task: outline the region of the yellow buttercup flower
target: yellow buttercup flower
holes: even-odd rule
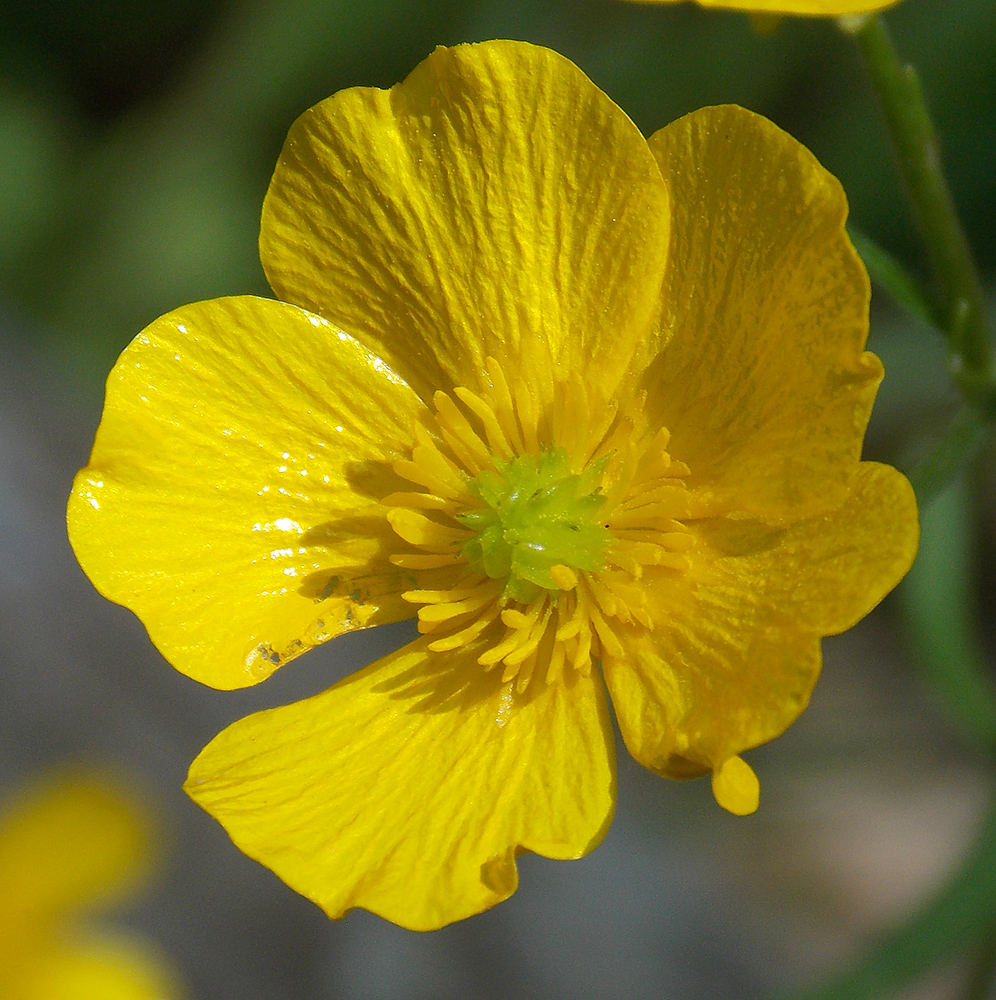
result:
[[[816,16],[826,16],[830,17],[875,12],[894,5],[899,0],[694,0],[700,5],[707,8],[734,10],[758,14]],[[682,2],[682,0],[634,0],[636,2],[662,4]]]
[[[308,648],[346,631],[417,615],[421,638],[311,699],[248,717],[222,732],[193,763],[186,790],[224,825],[237,844],[335,917],[358,905],[412,929],[431,929],[482,910],[515,891],[517,853],[578,858],[601,841],[614,811],[615,773],[606,686],[629,751],[651,770],[676,779],[710,774],[719,804],[739,814],[757,807],[757,779],[739,754],[779,734],[802,712],[820,667],[820,637],[847,629],[883,598],[911,564],[918,534],[912,489],[894,468],[860,461],[861,442],[882,366],[864,350],[870,284],[843,230],[847,204],[840,186],[803,147],[766,120],[735,106],[703,109],[647,138],[566,58],[526,43],[499,41],[437,50],[394,89],[347,89],[306,112],[291,129],[262,210],[261,258],[279,302],[244,296],[189,305],[154,322],[127,348],[112,374],[90,465],[78,475],[69,509],[70,536],[81,563],[103,593],[137,611],[163,655],[189,676],[222,689],[254,684]]]
[[[51,776],[7,801],[0,819],[0,994],[7,1000],[163,1000],[176,995],[176,981],[149,947],[123,934],[84,928],[78,912],[105,905],[134,883],[146,864],[149,850],[147,822],[122,791],[93,775],[68,773]]]

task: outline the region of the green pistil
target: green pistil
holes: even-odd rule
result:
[[[562,448],[542,452],[540,456],[522,455],[496,465],[496,471],[486,470],[469,483],[470,491],[487,506],[458,515],[459,521],[478,534],[462,546],[462,554],[473,568],[493,579],[507,579],[505,595],[524,603],[531,600],[543,589],[556,593],[559,589],[549,572],[554,565],[565,565],[577,571],[598,571],[604,566],[604,552],[611,536],[597,516],[606,499],[598,489],[607,459],[598,460],[580,474],[571,473],[568,453]]]

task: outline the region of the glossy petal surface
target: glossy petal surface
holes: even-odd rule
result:
[[[668,234],[668,196],[646,142],[631,121],[569,61],[549,50],[516,42],[499,41],[437,50],[390,92],[365,88],[340,92],[304,114],[291,129],[265,202],[260,244],[264,268],[277,295],[333,319],[383,356],[427,401],[434,390],[485,385],[483,359],[490,354],[547,400],[552,376],[584,373],[608,395],[656,318]]]
[[[599,842],[612,815],[615,786],[611,730],[601,680],[577,677],[565,684],[535,685],[521,697],[494,672],[486,674],[466,648],[445,657],[427,655],[422,639],[309,700],[248,717],[223,731],[193,763],[186,788],[195,800],[222,822],[238,846],[335,917],[359,905],[411,929],[432,929],[477,912],[509,896],[518,884],[514,857],[524,849],[555,858],[579,858]]]
[[[424,408],[416,395],[374,355],[317,316],[276,301],[244,297],[193,304],[155,321],[124,352],[109,379],[104,414],[88,467],[78,475],[69,509],[70,537],[79,560],[102,594],[136,611],[165,657],[186,674],[218,688],[240,687],[261,681],[282,663],[320,641],[350,629],[410,617],[412,609],[398,595],[412,583],[386,559],[398,544],[378,500],[401,486],[389,465],[409,447]]]
[[[688,573],[659,579],[654,589],[656,627],[653,632],[626,636],[627,657],[604,662],[606,680],[627,746],[636,758],[652,769],[678,778],[702,774],[736,754],[778,736],[804,709],[820,669],[819,637],[843,631],[870,611],[908,570],[916,551],[916,508],[909,482],[891,467],[862,462],[848,500],[834,512],[803,520],[787,528],[740,517],[709,520],[693,525],[699,541]]]
[[[741,816],[758,807],[760,783],[740,753],[781,733],[803,710],[820,669],[820,637],[845,629],[873,607],[909,567],[916,545],[916,510],[909,484],[894,470],[860,461],[861,444],[882,366],[865,350],[870,282],[843,229],[848,207],[840,186],[804,148],[765,119],[736,107],[705,108],[644,140],[630,120],[571,63],[546,49],[505,40],[436,51],[392,90],[345,90],[302,115],[289,135],[264,204],[260,251],[279,302],[241,297],[199,304],[161,318],[130,346],[114,371],[91,465],[79,475],[69,510],[71,541],[101,592],[137,611],[164,655],[188,675],[221,688],[252,684],[310,645],[349,629],[417,614],[424,638],[311,699],[243,719],[221,733],[194,762],[186,788],[244,850],[335,917],[360,906],[412,929],[431,929],[483,910],[514,892],[518,852],[577,858],[600,841],[613,810],[614,764],[601,664],[628,748],[647,767],[674,778],[712,773],[716,801]]]
[[[835,16],[875,11],[894,5],[899,0],[696,0],[702,7],[735,10],[748,12],[813,16]],[[676,3],[682,0],[637,0],[637,2],[654,3]]]
[[[878,358],[863,351],[868,327],[869,279],[843,228],[848,207],[840,185],[805,148],[767,120],[738,107],[704,108],[655,133],[649,141],[673,194],[672,237],[662,327],[666,347],[644,376],[654,417],[671,431],[670,453],[690,466],[689,480],[702,514],[738,509],[791,518],[835,506],[843,500],[860,455],[863,433],[882,371]]]

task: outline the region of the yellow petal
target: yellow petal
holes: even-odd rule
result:
[[[759,782],[751,767],[739,757],[735,756],[725,761],[712,775],[712,789],[717,803],[723,808],[735,815],[742,816],[754,813],[758,809],[760,793]]]
[[[225,730],[194,760],[186,787],[189,794],[223,824],[236,844],[334,917],[360,906],[410,929],[430,930],[478,912],[508,897],[517,886],[516,855],[526,849],[551,858],[578,858],[599,843],[611,818],[615,788],[613,750],[605,697],[599,681],[574,675],[566,682],[548,685],[536,680],[523,696],[475,663],[479,649],[468,647],[444,656],[428,653],[422,639],[307,701],[250,716]]]
[[[899,0],[695,0],[703,7],[755,12],[818,16],[833,16],[881,10],[894,4]],[[673,3],[681,0],[637,0],[637,2],[654,3]]]
[[[844,630],[870,611],[907,571],[914,557],[918,534],[915,503],[908,481],[891,467],[862,462],[854,478],[855,488],[840,509],[784,528],[734,517],[690,524],[698,542],[688,571],[681,575],[649,570],[646,582],[655,629],[645,634],[619,629],[628,654],[619,660],[606,659],[603,667],[623,736],[632,754],[649,768],[673,777],[694,777],[720,767],[728,758],[779,735],[804,709],[820,669],[819,637]]]
[[[546,401],[554,374],[579,375],[611,391],[656,319],[668,234],[668,195],[652,155],[634,123],[568,60],[549,50],[520,42],[495,41],[438,49],[390,92],[366,88],[342,91],[305,113],[291,129],[264,205],[260,246],[264,268],[277,295],[333,319],[374,349],[428,401],[434,391],[463,385],[479,391],[486,383],[484,357],[494,356],[506,371],[520,373]]]
[[[712,550],[716,558],[714,567],[723,567],[730,574],[724,584],[741,586],[747,592],[761,595],[774,614],[770,621],[824,636],[844,632],[872,610],[909,570],[917,550],[919,538],[917,503],[909,481],[893,467],[869,462],[859,464],[850,494],[843,505],[831,513],[799,521],[787,529],[776,531],[739,519],[719,519],[699,525],[699,545]]]
[[[24,791],[9,802],[0,821],[0,925],[21,925],[49,920],[65,910],[98,903],[114,897],[138,878],[150,852],[146,817],[123,789],[85,772],[67,772],[51,776]]]
[[[733,755],[778,736],[803,712],[821,668],[819,638],[788,633],[770,633],[739,620],[737,615],[750,613],[749,602],[731,596],[729,608],[719,598],[698,608],[692,599],[684,607],[676,606],[672,623],[653,634],[621,635],[627,651],[623,659],[603,659],[603,669],[623,738],[632,756],[649,769],[673,779],[693,778],[708,774]],[[696,612],[712,612],[713,618],[691,619]]]
[[[778,517],[832,508],[842,502],[861,449],[863,433],[882,371],[877,358],[863,351],[868,329],[869,278],[844,232],[847,203],[839,183],[795,140],[762,117],[733,106],[702,109],[672,124],[649,139],[673,197],[672,235],[662,330],[672,338],[645,376],[649,410],[671,433],[669,454],[691,467],[687,481],[704,513],[743,508]]]
[[[387,561],[398,544],[378,499],[403,485],[389,465],[411,448],[414,427],[426,410],[415,394],[379,358],[317,316],[273,300],[242,297],[196,303],[156,320],[126,348],[109,378],[104,414],[88,467],[77,476],[68,512],[70,538],[81,565],[103,595],[132,609],[144,622],[155,645],[183,673],[220,689],[256,684],[287,660],[318,642],[350,629],[410,617],[411,609],[398,595],[413,586],[412,577]]]
[[[181,995],[182,991],[174,974],[154,951],[143,944],[125,937],[104,935],[97,937],[91,935],[74,942],[56,946],[38,956],[38,961],[25,977],[21,991],[12,1000],[168,1000]]]

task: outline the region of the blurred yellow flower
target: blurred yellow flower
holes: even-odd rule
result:
[[[128,936],[83,926],[80,912],[106,905],[135,883],[148,862],[149,846],[146,820],[122,791],[91,774],[67,773],[51,776],[6,801],[0,820],[0,994],[7,1000],[164,1000],[177,995],[175,980],[150,948]]]
[[[784,14],[808,16],[836,16],[865,13],[881,10],[895,4],[899,0],[695,0],[699,5],[709,8],[734,10],[762,14]],[[634,0],[636,2],[661,4],[682,2],[682,0]]]
[[[847,206],[840,186],[804,148],[765,119],[737,107],[704,108],[645,139],[625,114],[564,57],[525,43],[502,41],[438,50],[392,90],[347,89],[306,112],[290,131],[262,211],[261,258],[279,301],[240,297],[193,304],[155,321],[127,348],[112,374],[90,465],[77,476],[68,517],[78,559],[103,594],[137,611],[163,655],[190,676],[221,689],[254,684],[308,648],[346,631],[418,615],[421,638],[312,699],[245,718],[220,734],[193,763],[186,789],[242,847],[335,917],[359,905],[412,929],[434,928],[484,909],[515,891],[517,853],[577,858],[601,841],[614,811],[615,771],[606,684],[628,749],[648,768],[676,779],[711,774],[718,803],[739,814],[757,808],[757,778],[738,754],[779,734],[802,712],[820,668],[820,637],[846,629],[871,609],[911,565],[918,531],[910,484],[892,468],[858,460],[882,366],[865,351],[869,280],[843,229]]]

